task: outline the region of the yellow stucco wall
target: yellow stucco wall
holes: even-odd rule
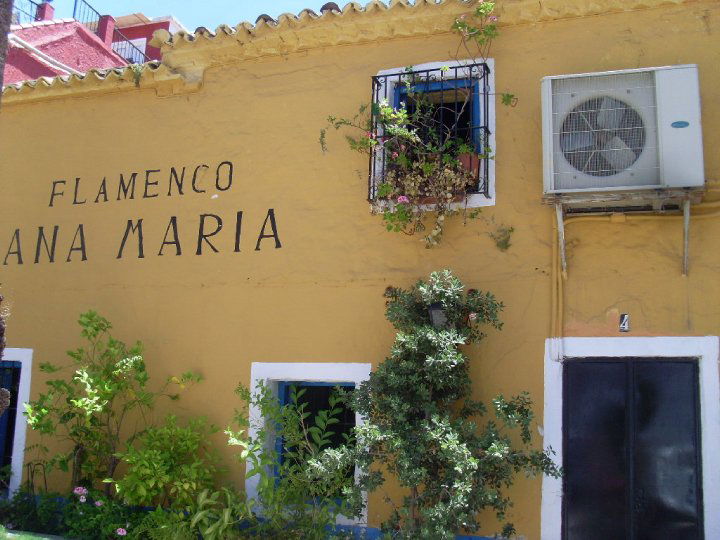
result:
[[[498,90],[517,94],[518,107],[497,109],[496,205],[465,226],[453,219],[439,248],[426,250],[418,239],[386,233],[365,200],[367,159],[348,150],[339,136],[329,138],[330,152],[322,156],[316,139],[327,114],[350,115],[370,96],[370,76],[384,69],[454,58],[458,39],[449,32],[378,32],[377,40],[352,39],[275,54],[264,49],[250,58],[231,37],[165,47],[167,62],[191,84],[164,70],[169,90],[125,79],[6,94],[0,122],[2,209],[0,216],[0,257],[8,251],[16,227],[21,230],[23,265],[12,254],[0,270],[0,283],[10,309],[8,346],[34,348],[34,363],[63,360],[64,351],[78,344],[77,314],[93,307],[113,321],[118,338],[143,340],[150,372],[156,379],[194,368],[207,378],[176,405],[186,414],[203,414],[223,426],[237,403],[232,392],[238,381],[249,383],[250,362],[378,362],[386,356],[395,334],[384,318],[383,292],[387,285],[406,286],[435,269],[451,267],[468,286],[493,291],[505,304],[503,331],[491,331],[483,345],[470,351],[478,397],[529,389],[542,416],[544,342],[551,333],[553,210],[542,204],[540,79],[547,75],[690,63],[698,64],[702,92],[706,177],[711,186],[720,179],[720,70],[720,3],[713,1],[631,3],[638,9],[607,13],[555,8],[548,1],[542,15],[522,14],[528,3],[507,1],[500,12],[508,14],[493,49]],[[567,227],[569,271],[564,287],[565,335],[617,336],[617,314],[631,313],[633,335],[718,335],[720,319],[719,255],[714,240],[720,233],[720,218],[692,222],[690,276],[681,277],[682,229],[680,222],[578,223]],[[540,481],[520,479],[513,492],[515,507],[512,517],[520,533],[538,539],[540,526]],[[194,194],[187,184],[184,196],[166,197],[170,167],[188,167],[187,176],[201,163],[211,167],[198,184],[208,191]],[[34,264],[37,227],[60,225],[56,262]],[[223,218],[223,230],[212,239],[220,251],[196,254],[199,215],[213,213]],[[129,241],[123,259],[116,259],[127,220],[143,218],[145,258],[138,260],[136,245]],[[488,234],[490,220],[515,227],[511,249],[501,253]],[[445,30],[464,6],[426,8],[425,20]],[[233,186],[225,192],[212,189],[216,164],[228,160],[234,162]],[[176,215],[183,254],[175,257],[173,245],[157,257],[170,217]],[[267,238],[256,252],[257,237],[270,208],[275,212],[282,248]],[[120,174],[139,173],[135,200],[114,200]],[[88,260],[65,262],[78,224],[84,225]],[[159,169],[158,198],[140,199],[146,169]],[[404,14],[379,12],[364,15],[363,24],[372,29]],[[344,34],[341,18],[313,29],[313,33]],[[110,202],[92,204],[103,177],[107,177]],[[54,180],[66,179],[65,194],[48,207]],[[375,525],[384,512],[378,496],[371,498],[370,521]],[[243,211],[240,253],[234,252],[236,212]],[[45,376],[34,370],[31,394],[37,395]],[[87,204],[72,205],[75,177],[81,178],[79,197]],[[191,85],[207,65],[200,87]],[[495,531],[490,519],[484,532]]]

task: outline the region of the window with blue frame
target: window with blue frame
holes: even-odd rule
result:
[[[490,129],[490,70],[486,63],[471,63],[438,68],[417,70],[410,68],[373,77],[373,105],[375,110],[383,103],[390,104],[396,109],[406,109],[410,120],[410,129],[414,129],[422,141],[429,147],[437,147],[439,153],[444,152],[450,142],[457,153],[469,156],[467,168],[473,172],[473,179],[467,189],[467,193],[480,193],[488,197],[490,177],[488,163],[490,151],[489,147]],[[382,145],[376,145],[371,158],[368,197],[371,202],[377,198],[377,188],[393,165]],[[383,138],[382,127],[374,118],[373,131]]]
[[[338,386],[346,392],[352,392],[355,387],[354,383],[287,381],[278,383],[278,395],[281,405],[293,405],[293,394],[295,397],[296,405],[304,407],[304,412],[308,413],[307,420],[308,426],[316,426],[317,418],[325,412],[331,411],[331,397]],[[329,415],[338,421],[330,422],[326,429],[328,434],[327,443],[320,449],[329,448],[336,448],[346,443],[351,435],[356,424],[354,412],[345,406],[335,405],[336,413]],[[293,449],[287,447],[286,442],[280,435],[276,440],[276,450],[279,462],[283,463],[293,455]],[[354,476],[354,470],[348,470],[348,477]]]
[[[397,86],[394,93],[394,108],[404,107],[408,112],[411,119],[423,108],[428,110],[431,121],[415,125],[421,139],[427,141],[434,138],[439,145],[447,138],[466,142],[478,153],[482,153],[481,123],[479,81],[475,79],[434,80],[430,79]]]
[[[9,487],[10,471],[14,441],[16,417],[18,402],[18,398],[21,367],[21,363],[14,361],[0,361],[0,387],[5,388],[10,391],[11,397],[9,408],[0,416],[0,493],[6,495]]]

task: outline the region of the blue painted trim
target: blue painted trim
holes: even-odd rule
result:
[[[451,79],[439,81],[427,81],[413,85],[409,88],[402,83],[398,83],[395,87],[393,102],[393,108],[398,109],[406,102],[408,93],[433,92],[447,89],[472,87],[472,97],[471,126],[473,144],[477,153],[482,154],[484,151],[480,129],[483,124],[482,109],[480,102],[480,93],[479,81],[475,79]]]
[[[22,365],[22,363],[18,361],[0,361],[0,368],[10,368],[21,369]]]
[[[354,388],[356,385],[352,382],[321,382],[299,381],[278,381],[278,397],[281,405],[286,405],[290,403],[290,387],[295,386],[335,387],[337,386]]]
[[[477,86],[478,81],[467,79],[449,79],[440,81],[426,81],[413,85],[409,88],[404,84],[398,83],[395,88],[396,93],[395,100],[395,105],[399,107],[401,100],[401,96],[406,96],[410,92],[416,93],[427,92],[433,92],[456,88],[467,88],[471,86]]]
[[[278,384],[278,395],[281,396],[280,390],[282,388],[288,388],[291,386],[305,386],[328,387],[333,387],[337,386],[344,387],[354,387],[356,383],[350,382],[321,382],[299,381],[279,381]],[[285,401],[282,401],[283,398],[281,397],[281,404],[287,404],[289,397],[289,392]]]
[[[352,533],[354,539],[361,540],[379,540],[383,538],[379,528],[356,526],[336,526],[334,530]],[[455,540],[495,540],[497,538],[481,536],[457,535]]]

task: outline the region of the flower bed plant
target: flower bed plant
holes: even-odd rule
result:
[[[381,146],[387,161],[385,177],[378,184],[375,211],[382,213],[387,230],[411,234],[425,230],[424,218],[426,210],[432,209],[436,217],[434,225],[424,238],[427,246],[435,245],[440,239],[445,218],[461,211],[455,203],[466,200],[468,192],[476,190],[478,180],[477,169],[469,165],[488,156],[477,156],[475,148],[468,141],[452,136],[452,129],[443,130],[434,119],[435,108],[427,101],[422,93],[411,92],[417,83],[412,75],[408,75],[404,83],[408,89],[408,95],[414,99],[416,109],[410,114],[404,106],[396,110],[385,101],[380,103],[373,112],[382,135],[371,134],[368,140],[371,149]]]

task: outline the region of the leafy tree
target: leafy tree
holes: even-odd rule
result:
[[[147,414],[152,408],[157,397],[162,396],[175,400],[179,394],[166,392],[171,384],[184,388],[187,384],[200,381],[200,376],[190,372],[168,379],[158,392],[148,389],[148,375],[143,357],[141,342],[128,346],[110,335],[112,324],[93,310],[80,315],[81,334],[87,344],[67,353],[73,364],[61,368],[50,363],[40,364],[40,370],[48,374],[69,370],[69,377],[47,380],[47,392],[25,405],[29,426],[44,435],[55,436],[72,443],[71,451],[55,454],[48,464],[66,471],[72,469],[71,487],[82,485],[91,487],[107,478],[112,478],[119,462],[118,453],[122,439],[131,443],[147,424]],[[110,483],[105,483],[105,493],[110,494]]]
[[[397,505],[393,500],[392,516],[382,525],[383,531],[394,538],[431,539],[451,539],[462,529],[473,532],[479,529],[478,513],[485,508],[494,510],[499,520],[505,522],[511,501],[504,493],[517,473],[558,475],[559,471],[550,458],[551,451],[535,450],[531,445],[532,404],[526,392],[508,399],[501,394],[492,400],[491,412],[481,403],[472,399],[469,360],[461,348],[484,338],[480,325],[501,329],[499,314],[503,307],[492,294],[471,290],[466,292],[461,281],[449,271],[431,273],[429,281],[420,281],[409,290],[391,288],[387,290],[387,318],[398,331],[390,355],[349,398],[354,409],[366,418],[366,424],[356,427],[356,445],[326,451],[311,464],[319,472],[355,461],[361,469],[360,482],[347,491],[349,501],[359,502],[361,490],[374,490],[384,482],[386,473],[392,475],[406,493]],[[429,310],[442,308],[442,315],[433,326]],[[515,531],[511,523],[505,523],[503,534],[508,535]]]

